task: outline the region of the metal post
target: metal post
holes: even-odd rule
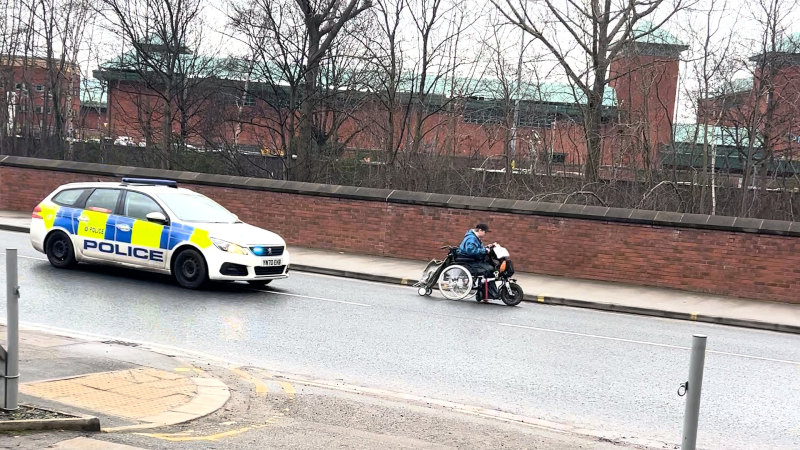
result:
[[[18,305],[19,295],[17,261],[17,249],[6,249],[7,285],[7,354],[5,360],[5,371],[4,378],[5,394],[3,410],[16,410],[18,407],[18,378],[19,334]]]
[[[682,450],[695,450],[696,446],[697,432],[701,394],[707,336],[696,334],[693,335],[691,359],[690,360],[689,379],[685,386],[685,390],[687,398],[686,404],[683,430],[682,445]]]

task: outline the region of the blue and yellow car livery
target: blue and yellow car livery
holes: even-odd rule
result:
[[[248,281],[255,284],[264,284],[273,279],[287,277],[289,256],[285,243],[277,234],[238,221],[232,214],[206,197],[189,190],[170,185],[147,183],[151,180],[128,179],[122,183],[75,183],[61,186],[48,196],[34,209],[31,225],[31,241],[34,248],[46,254],[53,265],[63,267],[79,262],[97,262],[124,265],[172,274],[184,287],[196,287],[206,280]],[[167,192],[174,198],[176,193],[193,200],[203,197],[200,205],[213,205],[209,214],[222,214],[224,221],[211,216],[207,223],[199,222],[185,223],[158,195]],[[152,209],[157,209],[156,214],[142,219],[122,214],[129,191],[145,195],[152,200]],[[86,206],[87,198],[91,198],[95,189],[112,190],[120,197],[105,207]],[[70,206],[57,203],[62,196],[74,203]]]

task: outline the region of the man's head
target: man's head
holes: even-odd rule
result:
[[[485,235],[485,234],[489,232],[489,229],[487,224],[482,223],[478,223],[474,228],[475,233],[481,240]]]

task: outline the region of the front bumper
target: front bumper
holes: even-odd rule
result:
[[[260,257],[252,255],[235,255],[220,251],[214,248],[212,255],[206,255],[209,272],[209,279],[214,280],[234,281],[267,280],[287,278],[290,265],[290,256],[288,250],[284,251],[282,255],[274,257]],[[269,261],[268,266],[265,261]]]

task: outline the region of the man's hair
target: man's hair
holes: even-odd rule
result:
[[[489,229],[487,224],[483,223],[478,223],[475,227],[476,230],[481,230],[485,232],[489,232]]]

